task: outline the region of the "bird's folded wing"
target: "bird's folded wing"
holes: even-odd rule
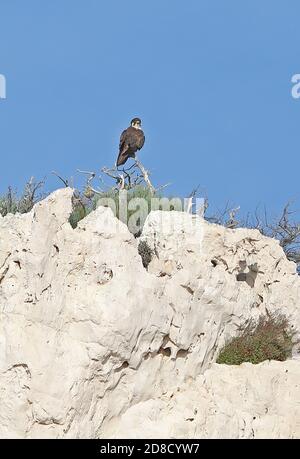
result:
[[[143,132],[144,131],[138,131],[139,137],[137,144],[138,149],[140,150],[143,146],[145,142],[145,136]]]
[[[127,129],[123,131],[120,138],[119,149],[121,151],[123,149],[126,138],[127,133]]]

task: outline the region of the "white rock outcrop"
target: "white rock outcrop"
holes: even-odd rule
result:
[[[291,361],[282,362],[265,362],[256,366],[245,363],[240,366],[225,366],[215,364],[201,376],[181,387],[174,388],[159,398],[147,400],[132,406],[104,430],[103,436],[113,438],[128,438],[129,434],[135,438],[218,438],[300,438],[300,403],[299,362]]]
[[[254,230],[229,230],[184,213],[174,212],[152,212],[148,217],[140,240],[146,240],[155,255],[146,271],[137,250],[139,241],[130,234],[126,226],[119,222],[108,208],[100,207],[72,229],[68,221],[72,208],[72,190],[67,188],[53,193],[27,214],[5,216],[0,222],[0,437],[30,438],[161,437],[231,437],[236,438],[300,436],[299,391],[300,362],[297,358],[283,363],[267,362],[257,366],[245,364],[239,367],[227,367],[214,364],[218,352],[228,338],[235,335],[238,326],[251,317],[278,310],[287,316],[296,329],[300,329],[299,301],[300,297],[300,281],[293,263],[288,261],[278,243]]]

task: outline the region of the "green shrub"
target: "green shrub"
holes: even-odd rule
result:
[[[72,213],[71,213],[69,218],[69,222],[73,229],[75,229],[77,226],[79,221],[80,221],[88,215],[88,210],[84,205],[82,206],[75,206],[73,209]]]
[[[90,198],[86,196],[86,193],[75,193],[73,200],[73,210],[70,216],[69,221],[72,227],[75,229],[79,221],[86,217],[86,216],[100,205],[111,207],[116,217],[119,218],[119,205],[120,201],[119,194],[119,190],[115,189],[110,190],[96,195]],[[145,200],[147,204],[147,209],[143,219],[145,219],[151,209],[151,200],[153,197],[148,187],[136,186],[136,187],[128,191],[126,196],[127,200],[127,207],[130,200],[137,198],[141,198]],[[131,210],[127,209],[127,218],[126,225],[130,218],[136,211],[136,209]],[[159,195],[154,197],[160,197]]]
[[[111,207],[114,214],[119,219],[119,190],[111,190],[107,191],[90,198],[86,196],[86,193],[76,193],[73,198],[73,210],[69,218],[69,222],[73,228],[76,228],[79,221],[86,217],[86,216],[100,205]],[[151,209],[151,199],[153,196],[147,187],[138,186],[127,192],[127,207],[130,200],[136,198],[142,198],[146,200],[147,204],[147,209],[143,217],[146,218]],[[124,223],[128,224],[129,219],[136,211],[136,209],[132,210],[127,210],[127,221]],[[142,228],[144,221],[140,222],[137,222]],[[140,231],[136,233],[133,231],[136,236],[140,235]]]
[[[148,187],[143,186],[139,185],[127,191],[127,205],[129,201],[135,198],[140,198],[145,199],[148,205],[148,213],[151,209],[151,199],[153,198],[153,194],[151,192]],[[119,190],[109,190],[98,195],[94,198],[93,205],[94,209],[99,205],[100,201],[104,199],[111,199],[114,201],[116,210],[116,215],[119,219]],[[128,219],[134,212],[134,210],[128,212]],[[160,197],[159,195],[155,195],[155,197]]]
[[[162,199],[164,197],[159,193],[152,194],[148,186],[138,185],[133,188],[128,190],[126,195],[127,205],[127,219],[125,222],[123,217],[119,215],[119,201],[120,191],[117,189],[111,189],[100,194],[95,194],[91,187],[87,186],[83,192],[76,190],[73,197],[73,209],[69,218],[69,222],[73,229],[77,227],[79,221],[86,217],[89,213],[96,209],[98,205],[110,206],[116,217],[122,219],[123,222],[127,224],[129,229],[136,237],[140,235],[146,218],[151,210],[152,198]],[[46,193],[40,191],[44,185],[44,181],[36,182],[32,177],[26,184],[23,191],[20,195],[9,186],[7,193],[0,197],[0,214],[4,216],[10,213],[25,213],[30,211],[37,202],[46,197]],[[165,203],[159,202],[158,207],[153,210],[164,209],[164,204],[167,205],[166,210],[176,210],[176,205],[171,202],[168,209],[168,198]],[[131,202],[132,208],[128,210],[128,205],[134,198],[142,198],[146,204],[139,210],[139,203]],[[136,220],[130,218],[138,212]]]
[[[72,202],[73,208],[72,212],[69,217],[69,222],[74,230],[77,226],[79,221],[80,221],[84,218],[92,211],[92,207],[88,204],[84,198],[79,192],[75,192],[73,196],[72,197]]]
[[[261,316],[257,324],[252,321],[239,330],[239,334],[225,345],[221,350],[217,359],[217,363],[231,365],[239,365],[244,362],[249,362],[255,364],[268,360],[274,360],[283,361],[291,356],[293,344],[292,340],[294,333],[285,316],[272,314],[268,316]]]
[[[162,199],[162,195],[157,193],[153,195],[148,187],[140,185],[138,185],[127,191],[126,197],[127,201],[127,221],[124,221],[119,209],[120,199],[119,190],[109,190],[108,192],[104,192],[94,198],[92,206],[94,210],[99,205],[110,206],[112,203],[112,209],[116,217],[121,219],[123,222],[127,224],[129,229],[136,237],[140,235],[146,218],[152,209],[151,210],[152,199],[155,198]],[[145,208],[139,209],[138,203],[131,201],[137,198],[143,199],[146,204]],[[131,218],[138,210],[139,214],[136,221]],[[169,211],[174,209],[174,205],[171,204]],[[128,206],[130,202],[134,206],[130,209]],[[161,202],[157,209],[162,209]],[[111,200],[109,205],[109,200]]]

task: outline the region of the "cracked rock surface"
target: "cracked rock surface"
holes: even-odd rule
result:
[[[138,241],[129,232],[126,226],[119,222],[108,208],[100,207],[72,229],[68,221],[72,208],[72,189],[67,188],[57,191],[36,205],[29,214],[9,215],[0,220],[0,437],[30,438],[163,437],[222,437],[247,438],[263,436],[300,436],[299,402],[300,360],[295,359],[285,362],[266,362],[256,366],[244,364],[239,367],[227,367],[214,364],[218,351],[246,320],[267,312],[279,311],[287,316],[296,329],[300,330],[300,281],[293,263],[287,260],[277,241],[264,237],[256,230],[229,230],[184,213],[153,211],[147,218],[141,238],[152,248],[153,257],[146,271],[138,251]]]

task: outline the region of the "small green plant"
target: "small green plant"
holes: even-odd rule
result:
[[[72,212],[69,217],[69,222],[74,230],[77,226],[79,221],[80,221],[84,218],[90,213],[92,209],[83,202],[79,193],[75,193],[72,198],[73,209]]]
[[[239,334],[225,345],[221,350],[217,359],[217,363],[231,365],[239,365],[244,362],[249,362],[253,364],[257,364],[266,360],[274,360],[283,361],[290,357],[292,352],[293,343],[292,339],[295,333],[292,329],[286,317],[279,314],[274,314],[260,317],[258,323],[251,321],[239,329]]]
[[[151,209],[151,200],[154,196],[148,188],[140,185],[127,191],[127,204],[133,199],[137,198],[141,198],[145,200],[148,206],[148,211],[152,210]],[[116,216],[119,217],[119,190],[113,189],[97,195],[94,199],[94,208],[96,208],[98,204],[102,205],[102,201],[105,206],[105,200],[112,199],[115,204]],[[134,210],[128,210],[128,219],[134,212]],[[155,197],[162,197],[159,195],[155,195]]]
[[[149,246],[146,241],[143,240],[139,242],[138,248],[138,252],[142,259],[143,266],[147,269],[151,261],[153,256],[153,252],[151,248]]]
[[[123,197],[121,197],[122,205],[127,207],[126,214],[127,221],[124,221],[124,215],[120,216],[120,191],[115,189],[110,190],[97,195],[94,199],[92,205],[94,210],[99,205],[107,206],[111,207],[115,216],[127,224],[128,228],[134,235],[136,237],[140,236],[143,226],[147,216],[151,210],[151,200],[155,197],[160,199],[161,195],[157,194],[153,195],[148,187],[138,185],[127,191],[124,204]],[[136,220],[135,220],[134,216],[139,209],[139,199],[143,200],[142,204],[142,208]],[[129,225],[131,221],[133,225]]]
[[[83,193],[76,191],[73,198],[73,210],[69,218],[69,222],[73,228],[76,228],[79,221],[86,217],[86,216],[100,205],[112,208],[114,215],[119,219],[119,190],[113,189],[100,193],[95,196],[91,194],[87,195],[86,188]],[[147,204],[147,208],[144,216],[144,220],[151,209],[151,199],[153,196],[147,187],[137,186],[129,191],[127,192],[126,199],[126,206],[133,198],[143,198]],[[127,223],[136,210],[127,209]],[[139,236],[141,231],[139,231],[135,236]]]
[[[75,229],[77,226],[79,221],[80,221],[87,216],[87,211],[85,207],[83,206],[76,206],[71,213],[69,218],[69,222],[73,229]]]

